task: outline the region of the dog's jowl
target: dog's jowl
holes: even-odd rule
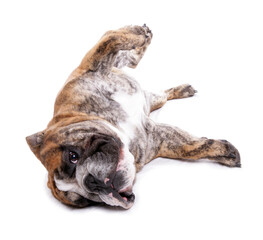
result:
[[[152,31],[145,25],[141,26],[128,26],[115,31],[108,31],[100,40],[86,55],[79,66],[70,76],[56,98],[53,117],[46,129],[27,137],[27,142],[33,152],[46,168],[48,172],[48,186],[56,198],[68,205],[80,207],[101,203],[113,206],[118,206],[128,209],[133,205],[135,198],[133,191],[135,175],[145,164],[158,157],[165,157],[177,159],[194,160],[205,158],[230,167],[240,167],[240,156],[236,148],[226,140],[216,140],[204,138],[196,138],[176,127],[153,122],[149,117],[151,112],[163,106],[167,100],[190,97],[194,95],[196,91],[188,84],[169,89],[158,95],[142,90],[137,81],[127,75],[120,69],[125,66],[135,68],[144,54],[152,38]]]

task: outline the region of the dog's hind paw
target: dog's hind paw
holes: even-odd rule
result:
[[[232,144],[225,140],[220,140],[225,149],[224,153],[221,157],[220,155],[212,158],[210,159],[214,160],[220,164],[230,167],[241,167],[241,160],[240,155],[238,151]]]

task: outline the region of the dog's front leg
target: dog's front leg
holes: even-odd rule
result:
[[[101,39],[86,55],[83,59],[78,69],[86,71],[98,72],[102,74],[107,75],[112,69],[112,67],[118,67],[120,68],[124,66],[135,68],[142,57],[146,49],[150,43],[152,37],[152,33],[148,27],[145,25],[143,26],[129,26],[113,31],[109,31],[103,35]]]
[[[178,128],[163,124],[154,124],[153,128],[152,133],[149,138],[149,142],[150,142],[148,151],[149,155],[148,159],[151,160],[158,157],[163,157],[186,160],[195,160],[207,158],[221,164],[231,167],[240,167],[240,156],[238,151],[232,144],[225,140],[216,140],[204,138],[198,138],[194,137]]]
[[[150,112],[151,112],[162,107],[168,100],[185,98],[195,96],[193,95],[197,92],[191,85],[187,84],[184,84],[173,88],[171,88],[158,94],[149,92],[146,92],[147,97],[149,101],[150,107]]]

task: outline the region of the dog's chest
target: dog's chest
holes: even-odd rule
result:
[[[104,110],[105,116],[110,122],[114,122],[114,125],[130,139],[130,140],[136,138],[136,135],[144,129],[144,123],[149,111],[144,91],[141,88],[138,82],[134,79],[130,77],[123,73],[119,73],[115,74],[113,73],[109,79],[99,79],[93,83],[96,83],[96,88],[101,95],[99,97],[104,100],[105,107],[108,104],[107,110],[110,110],[110,112],[105,111],[106,107],[102,108]],[[103,112],[99,113],[103,115]]]
[[[132,138],[137,128],[141,128],[145,119],[149,113],[149,108],[145,94],[136,80],[119,71],[120,72],[113,72],[109,77],[93,74],[95,75],[90,74],[82,77],[76,81],[75,81],[73,85],[68,85],[67,87],[71,93],[71,97],[75,97],[67,104],[71,104],[74,109],[92,116],[97,116],[102,118],[111,123],[120,130],[127,133]]]
[[[120,104],[120,108],[126,113],[126,117],[125,119],[118,122],[118,126],[122,132],[123,132],[131,139],[135,138],[136,136],[137,131],[141,131],[143,128],[145,120],[146,114],[146,103],[144,94],[140,89],[139,91],[131,95],[127,94],[123,92],[117,92],[113,95],[113,99]]]

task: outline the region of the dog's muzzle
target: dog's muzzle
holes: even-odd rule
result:
[[[117,171],[113,178],[106,178],[103,182],[98,179],[89,173],[84,179],[84,184],[85,186],[90,192],[98,194],[103,201],[108,204],[115,206],[120,206],[125,208],[129,208],[133,205],[135,198],[135,196],[132,191],[132,186],[121,188],[121,186],[125,185],[125,181],[124,177],[121,173],[121,171]]]

